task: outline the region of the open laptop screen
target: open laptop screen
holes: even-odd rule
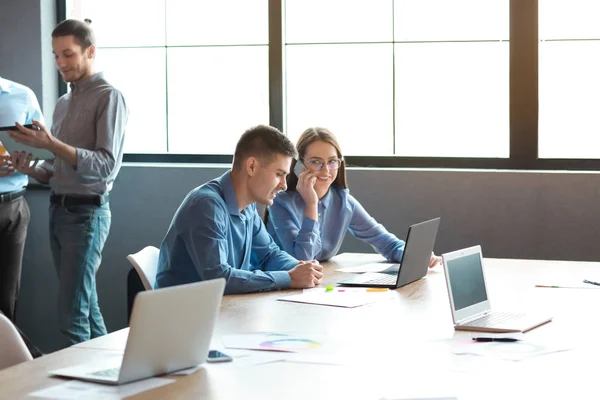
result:
[[[482,302],[487,300],[487,296],[484,279],[480,255],[479,252],[450,260],[446,262],[455,310],[460,310]]]

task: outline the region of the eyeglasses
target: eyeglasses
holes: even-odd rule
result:
[[[332,159],[325,161],[318,159],[313,159],[305,160],[307,159],[302,159],[306,167],[314,171],[320,171],[326,163],[328,170],[333,171],[339,169],[344,159]]]

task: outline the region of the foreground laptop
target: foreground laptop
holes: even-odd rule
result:
[[[483,268],[481,246],[475,246],[442,255],[445,274],[454,324],[456,330],[462,330],[492,332],[525,332],[550,321],[553,317],[518,313],[492,311],[490,302],[488,298]]]
[[[91,362],[50,372],[50,374],[96,382],[112,384],[122,384],[195,366],[206,361],[217,315],[225,287],[225,280],[221,278],[213,280],[142,292],[136,296],[130,322],[130,329],[125,349],[124,355],[97,362]]]
[[[415,281],[425,276],[427,273],[439,225],[440,217],[410,226],[408,232],[405,247],[402,258],[401,263],[397,265],[398,271],[392,274],[388,273],[364,273],[342,281],[338,281],[338,285],[351,286],[388,288],[395,289]]]

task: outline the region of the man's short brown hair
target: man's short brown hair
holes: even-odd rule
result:
[[[245,160],[249,157],[255,157],[266,165],[270,164],[278,154],[295,158],[297,154],[294,144],[282,133],[276,128],[264,125],[257,125],[245,131],[240,138],[235,148],[233,168],[240,168]]]
[[[90,26],[91,20],[86,19],[86,22],[75,19],[67,19],[58,24],[54,29],[52,33],[52,38],[67,36],[73,35],[76,41],[83,49],[87,49],[90,45],[95,45],[95,36]]]

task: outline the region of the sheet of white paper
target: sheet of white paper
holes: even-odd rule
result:
[[[533,357],[554,353],[571,350],[571,346],[558,343],[546,343],[523,340],[515,342],[475,342],[469,338],[455,338],[439,341],[446,344],[451,352],[457,355],[473,355],[512,361],[521,361]],[[473,336],[488,336],[488,334],[482,333],[477,333]]]
[[[351,308],[386,300],[394,299],[394,292],[390,291],[374,292],[368,291],[373,289],[361,288],[336,288],[332,291],[328,291],[323,288],[317,288],[317,290],[308,290],[300,294],[277,298],[281,301],[297,302],[311,304],[333,306]]]
[[[286,354],[283,361],[288,362],[295,363],[312,364],[335,365],[350,365],[356,363],[355,359],[353,360],[350,355],[326,354],[304,353],[295,353],[291,354]]]
[[[39,398],[69,400],[78,400],[82,399],[91,400],[105,400],[120,399],[159,387],[175,382],[173,379],[154,378],[144,380],[135,382],[128,384],[116,386],[92,383],[73,380],[31,393],[30,396]]]
[[[396,263],[368,263],[370,264],[365,264],[354,266],[338,268],[336,271],[345,272],[355,273],[374,272],[394,273],[398,273],[400,264]]]
[[[234,358],[233,362],[236,367],[241,367],[252,366],[269,363],[283,361],[285,353],[280,352],[264,351],[251,351],[250,354]]]
[[[246,333],[242,334],[236,334],[224,335],[221,339],[226,348],[235,348],[250,349],[274,352],[297,352],[321,349],[326,345],[321,338],[304,336],[273,333]]]

